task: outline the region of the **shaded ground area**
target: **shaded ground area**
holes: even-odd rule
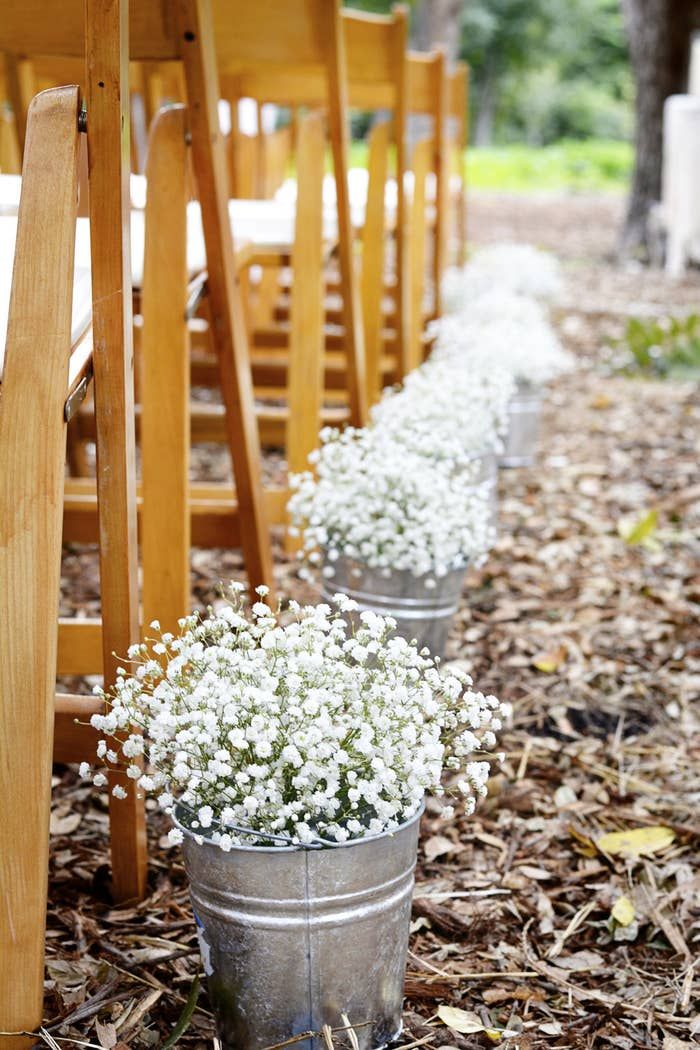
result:
[[[538,466],[501,475],[502,538],[487,565],[470,577],[447,657],[467,661],[479,686],[511,702],[514,716],[504,742],[508,757],[476,819],[448,823],[426,816],[418,873],[407,990],[404,1045],[464,1049],[498,1044],[497,1028],[513,1033],[502,1045],[520,1048],[649,1047],[680,1050],[700,1042],[697,960],[700,941],[700,739],[697,701],[700,690],[700,479],[697,471],[700,395],[693,385],[609,378],[600,367],[602,344],[620,333],[625,315],[689,309],[700,292],[699,277],[669,286],[658,273],[615,270],[609,259],[622,204],[618,198],[509,198],[481,195],[471,204],[471,234],[477,242],[513,238],[551,247],[564,259],[570,285],[557,317],[563,337],[581,359],[581,372],[555,385],[547,404]],[[106,799],[77,783],[73,770],[57,770],[53,816],[46,1012],[53,1037],[89,1040],[108,1048],[157,1046],[175,1027],[200,966],[180,857],[164,843],[164,820],[154,813],[150,824],[152,897],[135,908],[112,908],[108,894]],[[641,856],[626,859],[596,845],[605,832],[662,825],[672,833]],[[213,596],[213,581],[241,570],[237,553],[195,552],[193,567],[199,597]],[[209,1045],[213,1029],[203,990],[180,1045]],[[64,581],[78,587],[81,605],[91,605],[89,562],[75,553],[64,560]],[[456,1033],[435,1016],[443,1003],[469,1011],[488,1032]],[[640,545],[622,538],[655,507],[659,523]],[[282,570],[288,590],[301,594],[290,566]]]

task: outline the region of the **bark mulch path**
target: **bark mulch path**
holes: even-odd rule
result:
[[[569,281],[567,299],[557,314],[564,340],[581,358],[581,371],[555,385],[547,402],[540,459],[535,469],[504,472],[501,479],[501,540],[485,568],[471,575],[447,657],[467,662],[478,685],[510,701],[514,713],[503,744],[509,757],[473,820],[443,823],[429,809],[423,827],[409,961],[404,1044],[462,1050],[499,1044],[516,1048],[656,1047],[677,1050],[700,1043],[700,725],[697,702],[700,691],[700,487],[697,469],[700,396],[692,384],[609,378],[600,366],[602,345],[620,330],[627,314],[688,310],[700,292],[697,275],[671,286],[657,273],[615,269],[609,256],[622,202],[609,198],[509,198],[481,195],[473,204],[470,223],[477,242],[511,237],[556,248],[565,262]],[[166,845],[164,819],[154,812],[149,820],[151,897],[135,907],[114,906],[109,899],[106,799],[78,782],[74,769],[56,770],[52,823],[49,926],[47,936],[46,1041],[82,1040],[109,1048],[158,1046],[170,1035],[184,1009],[200,965],[180,856]],[[67,607],[90,610],[94,604],[93,557],[75,550],[63,562]],[[195,552],[192,571],[200,600],[212,597],[215,581],[241,572],[236,552]],[[618,855],[599,843],[606,832],[662,826],[669,832],[640,855]],[[213,1028],[203,988],[180,1045],[210,1045]],[[471,1033],[460,1035],[436,1016],[442,1004],[468,1011]],[[658,525],[642,543],[629,543],[630,528],[656,508]],[[289,565],[280,570],[286,590],[304,595]]]

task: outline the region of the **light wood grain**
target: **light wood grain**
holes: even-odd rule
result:
[[[338,250],[348,371],[348,382],[352,424],[363,427],[367,419],[367,387],[364,339],[359,292],[353,252],[354,236],[351,219],[347,174],[349,166],[349,146],[347,76],[345,49],[339,2],[329,0],[321,9],[322,21],[317,25],[328,63],[328,124],[335,179],[338,228]]]
[[[140,532],[143,569],[142,607],[145,626],[158,618],[164,631],[178,633],[178,620],[190,612],[189,555],[190,551],[189,498],[189,344],[185,314],[187,282],[186,231],[187,179],[186,113],[183,106],[162,109],[151,127],[147,167],[148,193],[145,219],[146,229],[142,310],[141,363],[142,367],[141,450],[143,500]]]
[[[417,143],[413,150],[412,167],[414,178],[413,198],[411,206],[411,227],[409,247],[410,257],[409,263],[410,281],[411,331],[408,366],[411,370],[423,362],[424,305],[426,284],[427,254],[427,242],[428,232],[425,214],[426,210],[426,180],[431,164],[434,148],[431,140],[425,139]]]
[[[65,451],[64,404],[68,382],[77,183],[79,98],[77,89],[67,88],[39,96],[30,107],[0,410],[0,734],[3,742],[0,772],[0,1031],[31,1031],[42,1021],[43,965],[48,857],[53,715],[61,541],[61,504]],[[0,1036],[3,1048],[30,1046],[35,1040]]]
[[[384,290],[385,237],[385,191],[388,167],[389,127],[388,122],[380,122],[373,127],[369,139],[368,167],[369,177],[365,222],[362,234],[362,265],[361,288],[367,369],[367,396],[370,407],[379,400],[382,387],[381,366],[383,321],[382,312],[382,301]]]
[[[189,103],[188,114],[194,167],[202,209],[202,218],[207,255],[209,300],[212,321],[211,328],[219,362],[221,387],[226,407],[226,420],[240,510],[243,552],[251,587],[263,583],[274,591],[270,538],[263,500],[259,444],[257,435],[247,334],[239,289],[236,282],[228,208],[226,157],[218,120],[217,106],[219,97],[214,36],[210,4],[203,0],[176,0]]]
[[[104,672],[106,688],[114,682],[117,666],[132,643],[138,640],[138,612],[133,363],[131,297],[128,78],[128,12],[125,0],[107,4],[100,0],[86,0],[86,66],[93,305],[93,354],[100,545],[100,581],[103,624]],[[113,787],[120,783],[128,797],[110,803],[112,872],[115,895],[122,900],[142,896],[146,885],[146,844],[143,800],[137,799],[134,781],[117,771],[111,777]]]
[[[288,471],[295,473],[308,469],[308,455],[318,446],[323,396],[323,267],[322,192],[325,137],[322,118],[319,114],[310,114],[299,124],[297,153],[298,175],[298,190],[292,263],[294,278],[292,293],[288,385],[289,389],[286,446]],[[291,552],[299,546],[298,539],[286,534],[286,549]]]

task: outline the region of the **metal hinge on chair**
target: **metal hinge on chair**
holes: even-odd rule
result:
[[[188,288],[188,295],[185,310],[185,320],[189,321],[194,317],[202,300],[208,292],[207,281],[208,275],[206,271],[202,271],[190,284]]]
[[[64,419],[66,423],[69,423],[75,415],[86,396],[90,381],[92,377],[92,368],[81,377],[81,378],[74,389],[70,393],[65,401],[64,410]]]

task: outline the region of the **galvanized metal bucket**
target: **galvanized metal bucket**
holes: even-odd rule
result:
[[[541,412],[541,394],[539,389],[528,384],[518,383],[516,393],[509,403],[509,427],[504,451],[500,459],[500,466],[507,467],[531,466],[535,460]]]
[[[429,575],[416,577],[409,570],[393,571],[386,577],[381,571],[356,560],[341,556],[332,565],[335,574],[329,579],[323,578],[321,589],[323,600],[333,605],[332,596],[340,592],[355,600],[361,611],[369,610],[384,616],[391,616],[397,621],[397,634],[410,641],[415,639],[419,649],[427,646],[433,656],[443,656],[452,620],[459,606],[466,569],[461,567],[440,578]]]
[[[342,1029],[345,1016],[353,1027],[361,1050],[377,1050],[400,1035],[404,978],[420,817],[420,811],[395,832],[328,848],[236,846],[226,854],[210,842],[197,843],[183,824],[183,849],[208,989],[223,1050],[261,1050],[305,1032],[319,1033],[324,1025]],[[323,1042],[316,1037],[293,1043],[300,1050],[319,1050]]]

